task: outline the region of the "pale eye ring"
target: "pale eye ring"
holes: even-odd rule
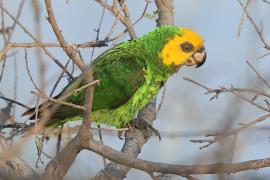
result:
[[[190,52],[194,50],[194,46],[189,42],[187,41],[181,44],[180,45],[181,50],[182,48],[182,51],[186,52]]]

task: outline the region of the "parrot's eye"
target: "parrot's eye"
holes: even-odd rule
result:
[[[185,42],[181,44],[180,45],[181,49],[185,52],[189,52],[193,51],[194,47],[192,44],[186,41],[187,42]]]

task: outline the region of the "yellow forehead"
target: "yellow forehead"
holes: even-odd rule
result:
[[[164,64],[169,65],[180,65],[185,63],[192,54],[202,46],[204,45],[204,42],[200,35],[187,28],[179,28],[179,34],[177,34],[167,41],[167,42],[164,46],[159,56]],[[193,51],[189,52],[184,52],[180,47],[180,45],[185,42],[190,42],[194,47]]]

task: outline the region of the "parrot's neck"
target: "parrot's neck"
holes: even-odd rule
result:
[[[146,62],[148,67],[155,74],[159,74],[163,76],[165,80],[166,79],[170,76],[175,73],[179,70],[180,66],[167,65],[163,63],[163,62],[159,55],[164,46],[168,40],[176,34],[180,32],[178,27],[173,28],[169,28],[166,26],[159,28],[135,40],[130,43],[132,49],[135,45],[136,49],[140,49],[140,55],[143,60],[144,58]]]

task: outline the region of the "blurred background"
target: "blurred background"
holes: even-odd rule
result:
[[[210,101],[211,95],[205,95],[205,90],[198,86],[184,80],[183,77],[188,77],[212,88],[217,88],[221,86],[230,87],[255,88],[261,90],[269,91],[247,64],[246,59],[250,62],[266,80],[270,80],[269,68],[270,64],[270,55],[258,60],[257,58],[267,52],[250,22],[245,20],[242,28],[240,37],[237,37],[237,31],[243,10],[235,0],[174,0],[174,25],[187,27],[199,33],[204,39],[208,57],[205,65],[197,69],[184,67],[167,82],[164,101],[153,126],[161,132],[162,140],[160,141],[154,136],[145,144],[139,157],[146,160],[176,164],[201,164],[219,162],[237,162],[270,157],[269,148],[270,125],[267,120],[242,131],[238,136],[235,147],[231,136],[206,148],[200,149],[203,144],[196,144],[189,141],[193,139],[205,139],[204,135],[210,133],[230,130],[239,127],[239,123],[250,121],[266,113],[230,94],[221,94],[218,99]],[[58,0],[53,2],[54,12],[59,26],[68,43],[82,43],[96,39],[96,33],[103,8],[94,1],[77,0],[73,1]],[[17,58],[7,58],[2,78],[0,84],[0,92],[7,97],[12,98],[16,95],[17,101],[34,107],[36,98],[31,92],[34,88],[27,74],[23,49],[14,49]],[[94,153],[87,151],[82,151],[64,179],[72,179],[76,178],[89,179],[89,176],[94,176],[103,166],[102,158]],[[265,38],[270,41],[270,20],[270,5],[262,1],[258,0],[249,5],[248,10],[258,25],[263,28]],[[45,65],[46,92],[49,94],[60,73],[61,69],[42,52]],[[37,158],[34,138],[26,143],[20,154],[22,158],[41,173],[50,159],[43,157],[45,164],[36,169],[35,164]],[[41,37],[43,42],[58,42],[46,18],[46,9],[43,1],[38,1],[41,9]],[[35,17],[30,0],[26,0],[19,21],[31,32],[35,32],[34,22]],[[264,169],[247,171],[226,176],[230,179],[268,179],[270,172],[268,167]],[[145,0],[134,1],[130,0],[127,3],[132,22],[136,21],[141,15],[145,6]],[[35,82],[39,85],[39,72],[37,59],[35,54],[36,48],[27,49],[30,70]],[[138,37],[154,29],[156,25],[155,20],[145,17],[134,27]],[[117,133],[103,133],[104,144],[120,150],[124,141],[117,138]],[[100,34],[100,40],[104,39],[114,21],[114,16],[106,11]],[[30,38],[17,26],[10,42],[33,42]],[[132,169],[127,175],[127,179],[151,179],[149,175],[141,171]],[[18,9],[20,1],[14,0],[4,1],[4,7],[15,15]],[[49,51],[60,60],[63,65],[69,59],[60,48],[50,48]],[[45,146],[44,151],[51,156],[55,155],[56,138],[52,138]],[[109,48],[129,38],[128,34],[112,43],[107,47],[95,48],[94,57]],[[90,64],[92,48],[81,49],[82,56],[86,62]],[[25,109],[15,106],[15,121],[23,122],[27,119],[20,116]],[[223,178],[218,175],[197,175],[198,179],[212,179]],[[153,1],[145,11],[150,15],[157,9]],[[58,86],[55,96],[68,82],[64,77]],[[125,29],[119,22],[113,36]],[[7,26],[14,22],[5,15],[5,22]],[[0,108],[4,108],[8,104],[0,99]],[[176,179],[181,179],[181,177],[170,175],[169,178]],[[15,92],[15,79],[17,79],[17,91]],[[75,74],[79,74],[79,70],[75,69]],[[3,49],[3,38],[0,43]],[[264,99],[258,99],[262,104]]]

